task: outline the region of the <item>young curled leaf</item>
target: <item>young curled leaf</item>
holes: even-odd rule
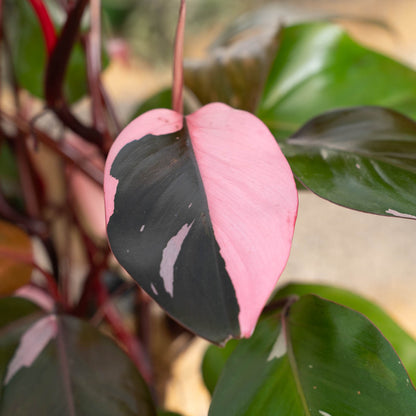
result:
[[[123,130],[111,149],[106,163],[104,184],[108,238],[113,252],[120,263],[149,295],[155,299],[171,316],[194,332],[216,343],[222,343],[231,337],[247,337],[251,335],[259,315],[287,261],[291,245],[298,204],[296,187],[290,168],[272,135],[263,123],[251,114],[214,102],[185,117],[174,111],[162,109],[152,110],[138,117]]]

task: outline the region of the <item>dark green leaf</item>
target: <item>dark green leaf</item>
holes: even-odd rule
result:
[[[156,415],[148,390],[138,371],[122,350],[111,340],[86,323],[71,317],[56,315],[46,315],[43,320],[38,320],[25,333],[17,350],[17,339],[12,337],[12,331],[17,327],[22,336],[21,319],[0,328],[2,347],[1,351],[8,351],[7,358],[1,353],[0,371],[7,374],[2,380],[0,410],[0,414],[17,416],[30,414],[54,416],[71,415],[94,416],[135,415]],[[41,339],[45,331],[52,331],[46,343],[28,365],[24,360],[38,348],[37,341]],[[14,305],[4,305],[11,300],[5,299],[0,302],[0,308],[13,310]],[[25,345],[24,338],[28,343],[28,335],[32,331],[31,345]],[[29,389],[31,394],[21,395]],[[34,334],[35,324],[39,333]],[[29,326],[25,321],[25,330]]]
[[[306,295],[297,300],[279,316],[269,316],[260,323],[251,339],[241,341],[228,361],[214,393],[209,415],[240,415],[347,416],[389,416],[393,415],[410,416],[416,414],[416,393],[398,357],[391,346],[374,326],[361,314],[313,295]]]
[[[235,339],[227,342],[227,344],[223,348],[213,345],[209,346],[204,356],[202,364],[202,374],[205,385],[211,394],[212,394],[214,390],[225,364],[229,357],[236,347],[240,341]]]
[[[311,120],[282,145],[282,149],[289,162],[294,173],[304,185],[320,196],[340,205],[359,210],[376,214],[416,219],[416,123],[404,116],[394,111],[377,107],[360,107],[330,112]]]
[[[125,24],[127,20],[134,10],[134,8],[136,5],[136,0],[117,0],[116,2],[112,0],[103,0],[102,5],[102,9],[105,17],[107,17],[110,25],[113,30],[118,33],[122,31]]]
[[[288,27],[283,30],[281,37],[281,44],[271,69],[258,109],[257,114],[268,126],[279,140],[291,134],[309,119],[325,111],[339,107],[366,105],[378,105],[395,109],[416,118],[416,72],[389,58],[361,46],[351,39],[341,27],[327,22],[315,22]]]
[[[29,301],[19,298],[11,298],[6,298],[0,299],[0,399],[2,396],[2,391],[3,381],[6,375],[8,364],[19,344],[19,341],[23,333],[34,323],[44,315],[40,309]],[[1,399],[0,401],[0,411],[1,409]]]
[[[416,341],[407,333],[385,312],[377,305],[356,294],[349,291],[331,286],[312,284],[289,284],[278,291],[271,302],[273,302],[291,295],[296,295],[300,296],[308,294],[315,294],[319,296],[348,307],[365,315],[380,331],[391,343],[393,347],[402,361],[414,384],[416,384]]]

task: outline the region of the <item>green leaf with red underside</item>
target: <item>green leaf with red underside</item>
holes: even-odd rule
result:
[[[258,326],[252,338],[240,342],[229,359],[214,392],[209,415],[264,415],[323,416],[389,416],[393,415],[410,416],[416,414],[416,392],[400,360],[389,343],[365,317],[354,311],[313,295],[306,295],[289,302],[281,313],[268,316]]]
[[[31,414],[38,415],[59,416],[132,415],[155,416],[156,412],[146,385],[134,365],[121,349],[113,341],[85,322],[68,316],[44,313],[27,301],[17,298],[0,299],[0,352],[0,414],[18,416]]]
[[[311,120],[281,145],[295,175],[305,186],[323,198],[343,206],[370,213],[412,219],[416,219],[416,122],[395,111],[378,107],[358,107],[334,111],[319,116]]]

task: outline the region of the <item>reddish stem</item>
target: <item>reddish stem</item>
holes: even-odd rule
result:
[[[81,21],[84,12],[89,0],[77,0],[69,11],[67,19],[62,29],[59,37],[47,63],[45,78],[45,96],[48,107],[52,109],[64,125],[86,140],[96,144],[102,149],[103,141],[103,136],[96,128],[84,125],[71,111],[65,98],[63,89],[65,76],[73,47],[78,38]]]
[[[103,310],[105,318],[109,324],[110,324],[115,336],[124,344],[130,357],[140,372],[145,381],[150,385],[152,377],[150,365],[142,346],[138,339],[127,330],[117,310],[112,303],[107,291],[101,280],[97,279],[96,282],[96,289],[99,302]]]
[[[54,48],[57,40],[56,32],[54,26],[47,10],[42,0],[29,0],[34,10],[38,17],[39,22],[41,26],[48,54],[49,57]]]
[[[185,28],[186,6],[185,0],[181,0],[180,10],[179,15],[178,23],[175,40],[174,61],[173,76],[172,99],[172,106],[173,110],[181,114],[183,113],[183,56],[184,34]]]
[[[87,66],[89,85],[92,102],[92,114],[95,127],[101,132],[105,132],[107,125],[106,127],[105,115],[102,103],[100,89],[101,59],[101,0],[90,0],[91,28],[87,38],[86,46],[87,56]]]
[[[58,141],[53,139],[39,129],[33,126],[22,117],[18,115],[12,115],[1,109],[0,110],[0,118],[11,122],[20,132],[26,136],[35,135],[37,139],[51,150],[57,153],[66,161],[74,165],[78,169],[87,175],[91,179],[101,186],[103,185],[103,172],[93,164],[81,153],[75,147],[64,141]]]
[[[30,157],[27,147],[26,141],[22,134],[17,136],[15,149],[16,153],[20,179],[24,197],[26,210],[29,216],[33,218],[40,218],[41,214],[41,196],[42,192],[40,188],[40,182]]]

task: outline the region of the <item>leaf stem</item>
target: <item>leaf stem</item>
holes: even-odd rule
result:
[[[11,260],[30,266],[39,271],[45,277],[47,284],[48,290],[50,294],[57,303],[63,304],[63,300],[61,295],[59,291],[55,280],[53,276],[47,271],[36,264],[33,260],[31,256],[19,253],[11,249],[0,247],[0,258],[2,257]]]
[[[92,116],[94,125],[98,131],[105,133],[107,127],[105,118],[105,114],[101,97],[100,86],[101,62],[101,0],[90,0],[91,28],[89,33],[86,38],[87,73],[92,103]]]
[[[86,140],[96,144],[102,149],[103,140],[103,136],[96,128],[84,125],[70,110],[64,96],[63,88],[65,76],[73,47],[78,37],[81,20],[88,0],[78,0],[69,12],[68,17],[62,29],[61,33],[49,58],[46,69],[45,84],[45,95],[48,107],[52,109],[58,117],[64,124]]]
[[[184,38],[185,25],[186,11],[186,5],[185,0],[181,0],[179,16],[175,40],[174,59],[173,76],[172,99],[172,106],[173,110],[183,115],[183,81],[184,77],[183,72],[183,60]]]
[[[0,108],[0,118],[12,122],[20,132],[26,136],[35,135],[37,139],[51,150],[57,153],[66,161],[72,164],[84,173],[91,179],[99,185],[103,186],[103,172],[92,163],[73,146],[66,142],[62,141],[56,141],[41,130],[32,125],[22,117],[18,115],[12,115]]]
[[[110,325],[115,335],[125,346],[130,357],[135,364],[145,381],[149,384],[151,384],[152,378],[150,363],[139,340],[127,330],[117,310],[113,304],[105,287],[99,278],[96,282],[97,297],[103,309],[105,318]]]
[[[55,46],[57,38],[55,30],[53,23],[45,6],[42,0],[29,0],[34,10],[37,15],[43,34],[45,41],[47,51],[49,56],[50,56]]]

